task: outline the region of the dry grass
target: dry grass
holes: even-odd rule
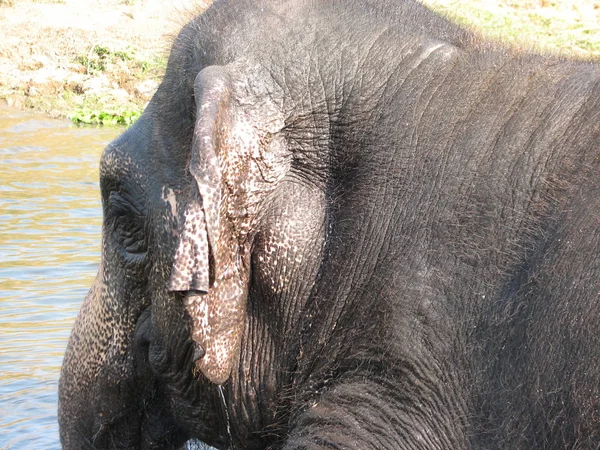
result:
[[[212,0],[105,0],[98,2],[75,0],[0,0],[0,98],[12,105],[42,110],[57,116],[71,115],[78,112],[80,117],[104,110],[140,111],[151,96],[160,79],[169,38],[189,15],[185,11],[193,9],[192,3],[205,8]],[[512,45],[536,48],[546,52],[560,52],[586,57],[600,58],[600,0],[420,0],[441,13],[462,24],[481,31],[485,35]],[[101,59],[98,54],[100,47],[108,52]]]
[[[427,5],[459,23],[481,31],[486,36],[514,45],[533,48],[546,52],[559,52],[584,57],[600,58],[600,0],[421,0]]]

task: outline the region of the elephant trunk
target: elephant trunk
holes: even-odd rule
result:
[[[108,276],[101,263],[97,277],[86,297],[71,334],[63,362],[59,384],[58,413],[62,446],[67,449],[87,448],[88,443],[83,436],[94,436],[94,442],[99,448],[113,437],[118,436],[121,441],[130,443],[132,449],[140,439],[139,430],[142,419],[139,413],[131,408],[142,394],[143,383],[138,382],[132,346],[134,332],[139,314],[136,309],[120,308],[121,303],[113,296],[114,290],[110,289]],[[120,421],[121,417],[126,417],[127,421]]]

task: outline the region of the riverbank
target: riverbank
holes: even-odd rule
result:
[[[98,2],[74,0],[0,0],[0,101],[16,107],[41,111],[55,117],[68,117],[86,123],[131,123],[141,112],[157,88],[165,68],[170,44],[174,36],[194,11],[202,11],[212,0],[105,0]],[[561,52],[576,56],[600,58],[600,0],[421,0],[442,13],[463,24],[479,29],[482,33],[513,45],[532,47],[548,52]]]
[[[600,0],[421,0],[426,4],[460,24],[477,30],[489,38],[522,48],[533,48],[543,53],[557,53],[584,59],[591,58],[600,59]]]
[[[83,2],[79,0],[0,0],[0,99],[11,106],[42,111],[54,117],[70,117],[77,121],[103,123],[129,123],[137,117],[151,97],[161,79],[166,63],[170,42],[191,13],[191,2],[180,0],[104,0],[100,2]]]

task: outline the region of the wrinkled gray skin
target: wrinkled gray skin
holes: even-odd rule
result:
[[[492,47],[410,0],[220,1],[184,28],[174,43],[165,78],[141,119],[105,150],[101,163],[101,186],[104,214],[102,263],[74,327],[61,371],[59,416],[64,449],[174,449],[193,436],[221,449],[592,449],[600,444],[600,68],[597,64],[549,58]],[[226,408],[221,405],[217,385],[222,387]]]

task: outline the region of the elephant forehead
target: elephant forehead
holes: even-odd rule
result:
[[[111,144],[106,149],[101,157],[99,175],[100,173],[100,182],[105,185],[111,182],[118,183],[125,179],[141,186],[145,184],[145,174],[142,169],[141,162],[130,154],[124,151],[119,147],[115,147]]]
[[[156,167],[157,162],[153,160],[152,164],[153,168],[152,172],[145,170],[150,164],[149,148],[151,147],[151,119],[144,114],[136,123],[106,147],[102,155],[100,163],[100,173],[101,179],[113,180],[117,180],[125,176],[140,185],[144,184],[143,180],[151,173],[155,174],[159,172]]]

